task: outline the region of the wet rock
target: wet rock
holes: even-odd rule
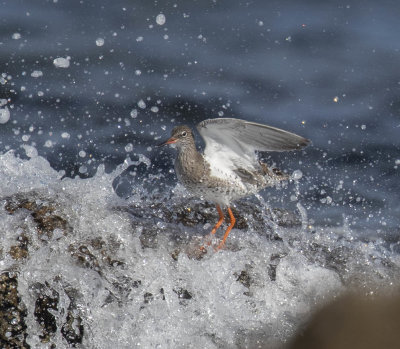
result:
[[[69,245],[69,252],[74,258],[82,267],[91,269],[97,271],[101,276],[102,270],[105,266],[112,267],[123,266],[124,262],[118,259],[113,257],[113,255],[119,247],[115,241],[103,241],[101,237],[97,237],[93,239],[87,240],[81,244],[73,244]]]
[[[157,248],[159,243],[159,237],[161,233],[164,235],[168,234],[171,241],[175,242],[176,248],[171,254],[172,258],[177,259],[182,246],[187,244],[192,238],[180,227],[186,227],[193,228],[210,224],[210,229],[219,219],[218,213],[214,205],[195,198],[183,198],[176,198],[165,199],[157,198],[145,202],[133,204],[128,207],[118,207],[117,210],[122,210],[129,213],[132,217],[132,225],[135,231],[140,233],[140,240],[143,248]],[[255,205],[252,201],[243,200],[237,202],[232,210],[236,218],[235,229],[248,230],[256,231],[260,234],[268,236],[271,240],[282,240],[276,233],[276,225],[287,227],[292,227],[301,225],[301,220],[296,214],[282,209],[265,210],[259,205]],[[223,230],[229,222],[229,217],[226,217],[226,221],[220,229]],[[168,205],[164,204],[168,200]],[[201,255],[196,257],[201,259]]]
[[[45,240],[53,238],[53,234],[57,229],[57,235],[66,235],[72,230],[66,219],[62,217],[62,213],[58,212],[57,205],[49,199],[45,198],[40,194],[36,192],[31,192],[29,193],[19,194],[9,197],[4,198],[5,202],[5,208],[11,216],[22,209],[26,209],[36,224],[37,233],[40,239]]]
[[[155,229],[151,226],[146,229],[144,224],[142,232],[139,239],[143,248],[152,248],[154,249],[158,247],[158,235],[160,231],[159,229]]]
[[[154,300],[154,297],[152,293],[148,292],[147,292],[143,295],[144,299],[144,304],[147,304]]]
[[[300,226],[302,225],[301,218],[298,214],[296,214],[293,212],[279,208],[275,208],[271,210],[273,214],[275,222],[280,226],[285,227],[293,227]]]
[[[36,300],[35,305],[34,315],[37,321],[40,325],[42,329],[42,334],[38,336],[44,344],[50,342],[51,338],[57,330],[57,324],[55,315],[53,313],[58,311],[59,296],[58,292],[50,289],[48,293],[43,287],[41,287],[42,291],[38,296]]]
[[[18,294],[18,281],[17,276],[12,273],[7,272],[0,274],[0,348],[31,348],[26,342],[27,335],[25,319],[27,315],[27,311]]]
[[[62,327],[61,332],[63,336],[69,344],[75,347],[77,344],[81,344],[82,342],[84,330],[81,317],[79,316],[73,315],[73,312],[69,311],[67,315],[66,321]]]
[[[14,245],[10,247],[9,254],[14,260],[19,260],[24,259],[28,257],[28,248],[30,241],[26,234],[22,233],[17,239],[18,243],[17,245]]]
[[[179,304],[184,305],[184,306],[188,305],[188,300],[192,299],[192,294],[187,290],[181,287],[178,287],[173,289],[173,291],[177,294],[180,301],[179,300]]]
[[[192,294],[187,290],[183,288],[179,287],[180,288],[176,288],[172,290],[177,294],[180,299],[192,299]]]
[[[237,276],[237,280],[235,280],[241,283],[241,284],[247,288],[250,288],[251,280],[251,278],[248,272],[249,271],[243,270],[238,275],[236,272],[235,276]]]
[[[280,254],[275,254],[271,255],[270,259],[270,263],[268,266],[268,274],[271,281],[276,281],[276,270],[282,258],[283,258],[288,254],[284,253],[278,253]]]
[[[155,294],[154,294],[150,292],[145,292],[143,295],[143,304],[140,308],[140,309],[144,309],[146,305],[147,305],[153,302],[153,301],[160,300],[165,301],[165,293],[163,288],[160,288],[159,292]]]
[[[58,331],[60,331],[65,340],[71,347],[75,347],[78,344],[82,343],[84,331],[83,321],[77,310],[77,299],[80,296],[79,291],[67,285],[64,285],[64,291],[69,299],[69,305],[67,309],[62,309],[60,301],[60,293],[55,290],[51,285],[46,282],[45,284],[39,283],[34,284],[30,288],[31,293],[36,297],[34,312],[34,316],[41,329],[41,333],[39,337],[42,343],[49,343],[51,347],[56,346],[52,341]],[[66,313],[66,320],[59,328],[58,324],[62,313]],[[61,283],[62,283],[62,280],[53,280]]]

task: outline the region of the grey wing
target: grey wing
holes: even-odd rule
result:
[[[264,151],[288,151],[301,149],[309,144],[310,140],[290,132],[270,126],[233,118],[218,118],[214,119],[208,119],[201,122],[197,125],[197,129],[207,144],[216,142],[228,146],[234,151],[239,154],[248,153],[255,150]]]

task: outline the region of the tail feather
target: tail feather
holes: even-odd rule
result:
[[[280,170],[276,168],[270,168],[264,163],[260,162],[260,165],[262,169],[263,175],[268,176],[275,180],[280,181],[287,180],[289,179],[289,175],[284,173]]]

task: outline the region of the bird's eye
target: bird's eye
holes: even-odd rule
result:
[[[187,136],[187,132],[185,131],[184,131],[181,133],[182,137],[186,137]]]

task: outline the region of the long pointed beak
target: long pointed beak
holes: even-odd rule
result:
[[[161,143],[157,145],[159,147],[170,144],[172,144],[176,143],[178,139],[173,137],[170,138],[164,142]]]

